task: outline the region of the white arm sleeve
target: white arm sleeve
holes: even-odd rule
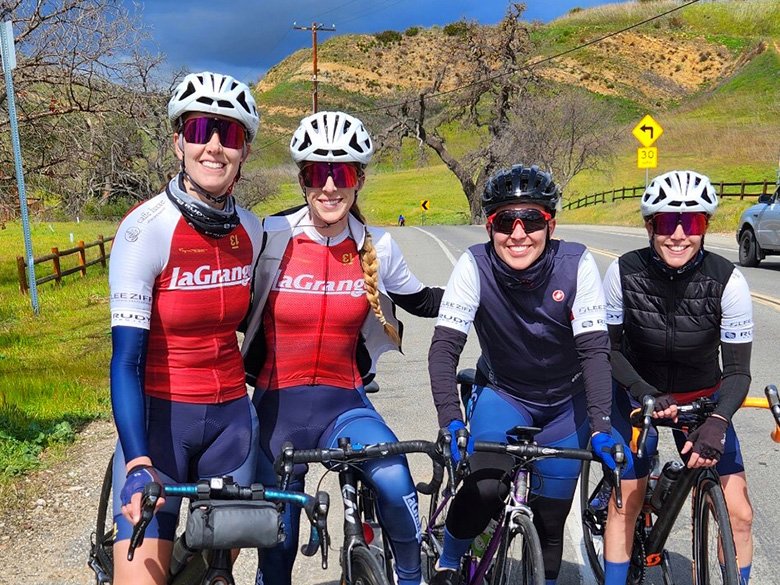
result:
[[[596,262],[591,253],[586,250],[579,261],[577,279],[577,290],[572,309],[573,316],[571,324],[574,336],[584,333],[588,333],[596,331],[607,331],[606,318],[605,299],[600,276]]]
[[[150,329],[154,283],[169,260],[171,235],[179,216],[168,209],[163,195],[154,198],[137,207],[126,216],[118,228],[111,250],[109,273],[111,326],[125,326]]]
[[[475,261],[470,252],[465,252],[459,259],[454,268],[446,287],[442,300],[436,325],[451,328],[468,335],[470,328],[480,304],[480,285],[479,276]]]
[[[381,235],[376,244],[377,253],[380,257],[380,270],[381,284],[387,292],[403,295],[415,294],[425,287],[410,270],[400,248],[387,232]],[[384,252],[380,256],[380,249]]]
[[[753,328],[752,301],[748,285],[742,273],[735,268],[724,289],[721,302],[723,311],[721,323],[721,341],[729,343],[747,343],[753,341]]]
[[[606,304],[606,316],[608,325],[621,325],[623,322],[623,309],[622,288],[620,282],[620,278],[619,261],[616,259],[611,263],[606,272],[603,285],[604,289]]]

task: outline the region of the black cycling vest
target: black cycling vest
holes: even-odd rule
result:
[[[623,327],[622,352],[644,380],[662,392],[688,392],[715,386],[721,378],[719,355],[723,291],[734,269],[733,263],[718,255],[706,252],[698,269],[677,278],[666,275],[650,260],[650,247],[630,252],[620,257],[619,263],[623,302]]]
[[[551,240],[545,253],[551,255],[544,267],[545,274],[538,275],[538,285],[529,290],[518,287],[510,287],[497,276],[490,258],[490,242],[471,246],[469,250],[474,258],[480,279],[480,304],[474,320],[482,354],[477,365],[479,380],[530,402],[549,405],[561,403],[585,389],[571,324],[573,304],[576,296],[579,263],[586,249],[582,244]]]

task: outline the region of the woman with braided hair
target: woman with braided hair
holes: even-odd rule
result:
[[[365,396],[364,385],[372,379],[377,358],[383,351],[400,348],[400,329],[394,316],[393,302],[416,316],[436,317],[443,290],[424,286],[410,271],[398,247],[386,231],[368,226],[355,201],[365,181],[364,170],[373,153],[373,142],[360,120],[342,112],[326,111],[303,118],[290,143],[291,155],[301,171],[298,176],[306,204],[264,219],[265,244],[254,271],[254,296],[242,349],[248,382],[256,388],[253,397],[260,423],[260,448],[258,458],[258,480],[269,486],[278,481],[272,463],[287,440],[299,449],[334,447],[342,435],[363,444],[398,440]],[[379,514],[392,546],[398,585],[419,585],[421,577],[416,491],[404,456],[397,456],[362,464],[362,474],[378,495]],[[298,537],[298,518],[287,518],[287,540],[274,549],[264,551],[257,581],[269,585],[290,584]],[[292,489],[303,489],[304,467],[296,470]],[[288,506],[285,514],[300,514]]]

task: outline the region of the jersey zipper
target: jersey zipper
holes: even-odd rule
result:
[[[320,318],[317,329],[317,337],[316,358],[314,363],[312,384],[318,384],[318,378],[319,368],[326,316],[327,300],[327,286],[325,286],[321,300]],[[329,254],[324,254],[324,281],[328,283],[329,277]],[[330,236],[326,241],[326,247],[330,248]]]

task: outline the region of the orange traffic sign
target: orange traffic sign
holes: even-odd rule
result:
[[[654,143],[663,133],[663,128],[648,114],[642,118],[642,119],[632,131],[632,133],[637,140],[641,143],[643,147],[651,147]]]

